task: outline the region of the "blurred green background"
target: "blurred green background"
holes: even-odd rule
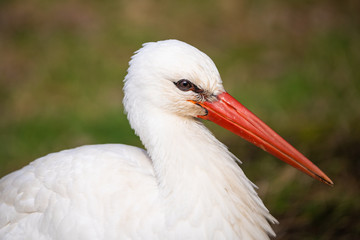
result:
[[[260,0],[186,1],[149,1],[141,0],[117,1],[111,0],[99,1],[1,0],[0,8],[0,177],[19,168],[35,159],[48,153],[87,144],[108,143],[124,143],[141,146],[140,142],[130,128],[122,109],[122,83],[130,56],[145,42],[174,38],[188,42],[208,54],[218,66],[226,89],[307,156],[330,176],[335,183],[333,188],[318,182],[288,166],[230,133],[212,124],[208,125],[219,139],[225,143],[243,162],[242,167],[249,178],[259,186],[259,193],[272,214],[281,222],[274,226],[279,239],[360,239],[360,81],[360,1],[354,0],[333,1],[317,0],[264,1]]]

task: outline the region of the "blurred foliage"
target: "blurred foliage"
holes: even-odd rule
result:
[[[75,1],[14,0],[0,2],[0,177],[47,153],[86,144],[107,143],[124,143],[141,146],[140,142],[130,128],[122,109],[122,83],[130,56],[145,42],[173,38],[185,41],[197,47],[209,55],[217,65],[224,81],[225,88],[309,157],[334,180],[335,186],[331,188],[319,183],[276,160],[267,154],[212,124],[208,124],[218,138],[222,140],[243,162],[242,167],[247,174],[259,187],[259,192],[268,208],[281,223],[275,227],[279,239],[360,239],[360,125],[360,2],[355,0],[337,1],[333,0],[249,1],[226,0],[198,1],[135,0]]]

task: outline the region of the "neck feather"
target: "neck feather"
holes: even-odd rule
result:
[[[228,231],[232,231],[238,236],[247,236],[251,239],[267,239],[267,234],[274,235],[267,219],[273,223],[277,221],[271,216],[254,189],[254,185],[249,181],[235,161],[236,159],[223,144],[219,142],[203,124],[193,119],[160,112],[152,111],[151,118],[142,119],[141,131],[137,131],[152,160],[161,195],[164,200],[165,207],[169,209],[168,223],[175,226],[181,219],[189,221],[196,225],[201,225],[205,215],[208,221],[218,222],[222,217],[229,224]]]

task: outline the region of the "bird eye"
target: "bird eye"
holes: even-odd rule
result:
[[[175,85],[178,86],[176,87],[182,91],[186,91],[193,90],[194,88],[193,82],[192,84],[189,80],[183,79],[182,79],[175,83]]]

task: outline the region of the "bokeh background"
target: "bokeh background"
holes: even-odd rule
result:
[[[1,0],[0,5],[0,177],[47,153],[86,144],[109,143],[124,143],[141,146],[140,142],[131,130],[122,109],[122,83],[130,56],[145,42],[173,38],[185,41],[197,47],[209,55],[217,65],[227,90],[288,140],[329,175],[336,185],[332,188],[318,182],[299,172],[230,133],[212,124],[208,124],[216,136],[227,145],[243,162],[242,167],[250,179],[259,186],[258,192],[273,215],[281,222],[274,226],[279,239],[360,239],[360,18],[360,1],[354,0],[288,0],[273,1],[255,0],[182,1],[108,0],[103,1],[85,0],[70,1],[30,0]]]

